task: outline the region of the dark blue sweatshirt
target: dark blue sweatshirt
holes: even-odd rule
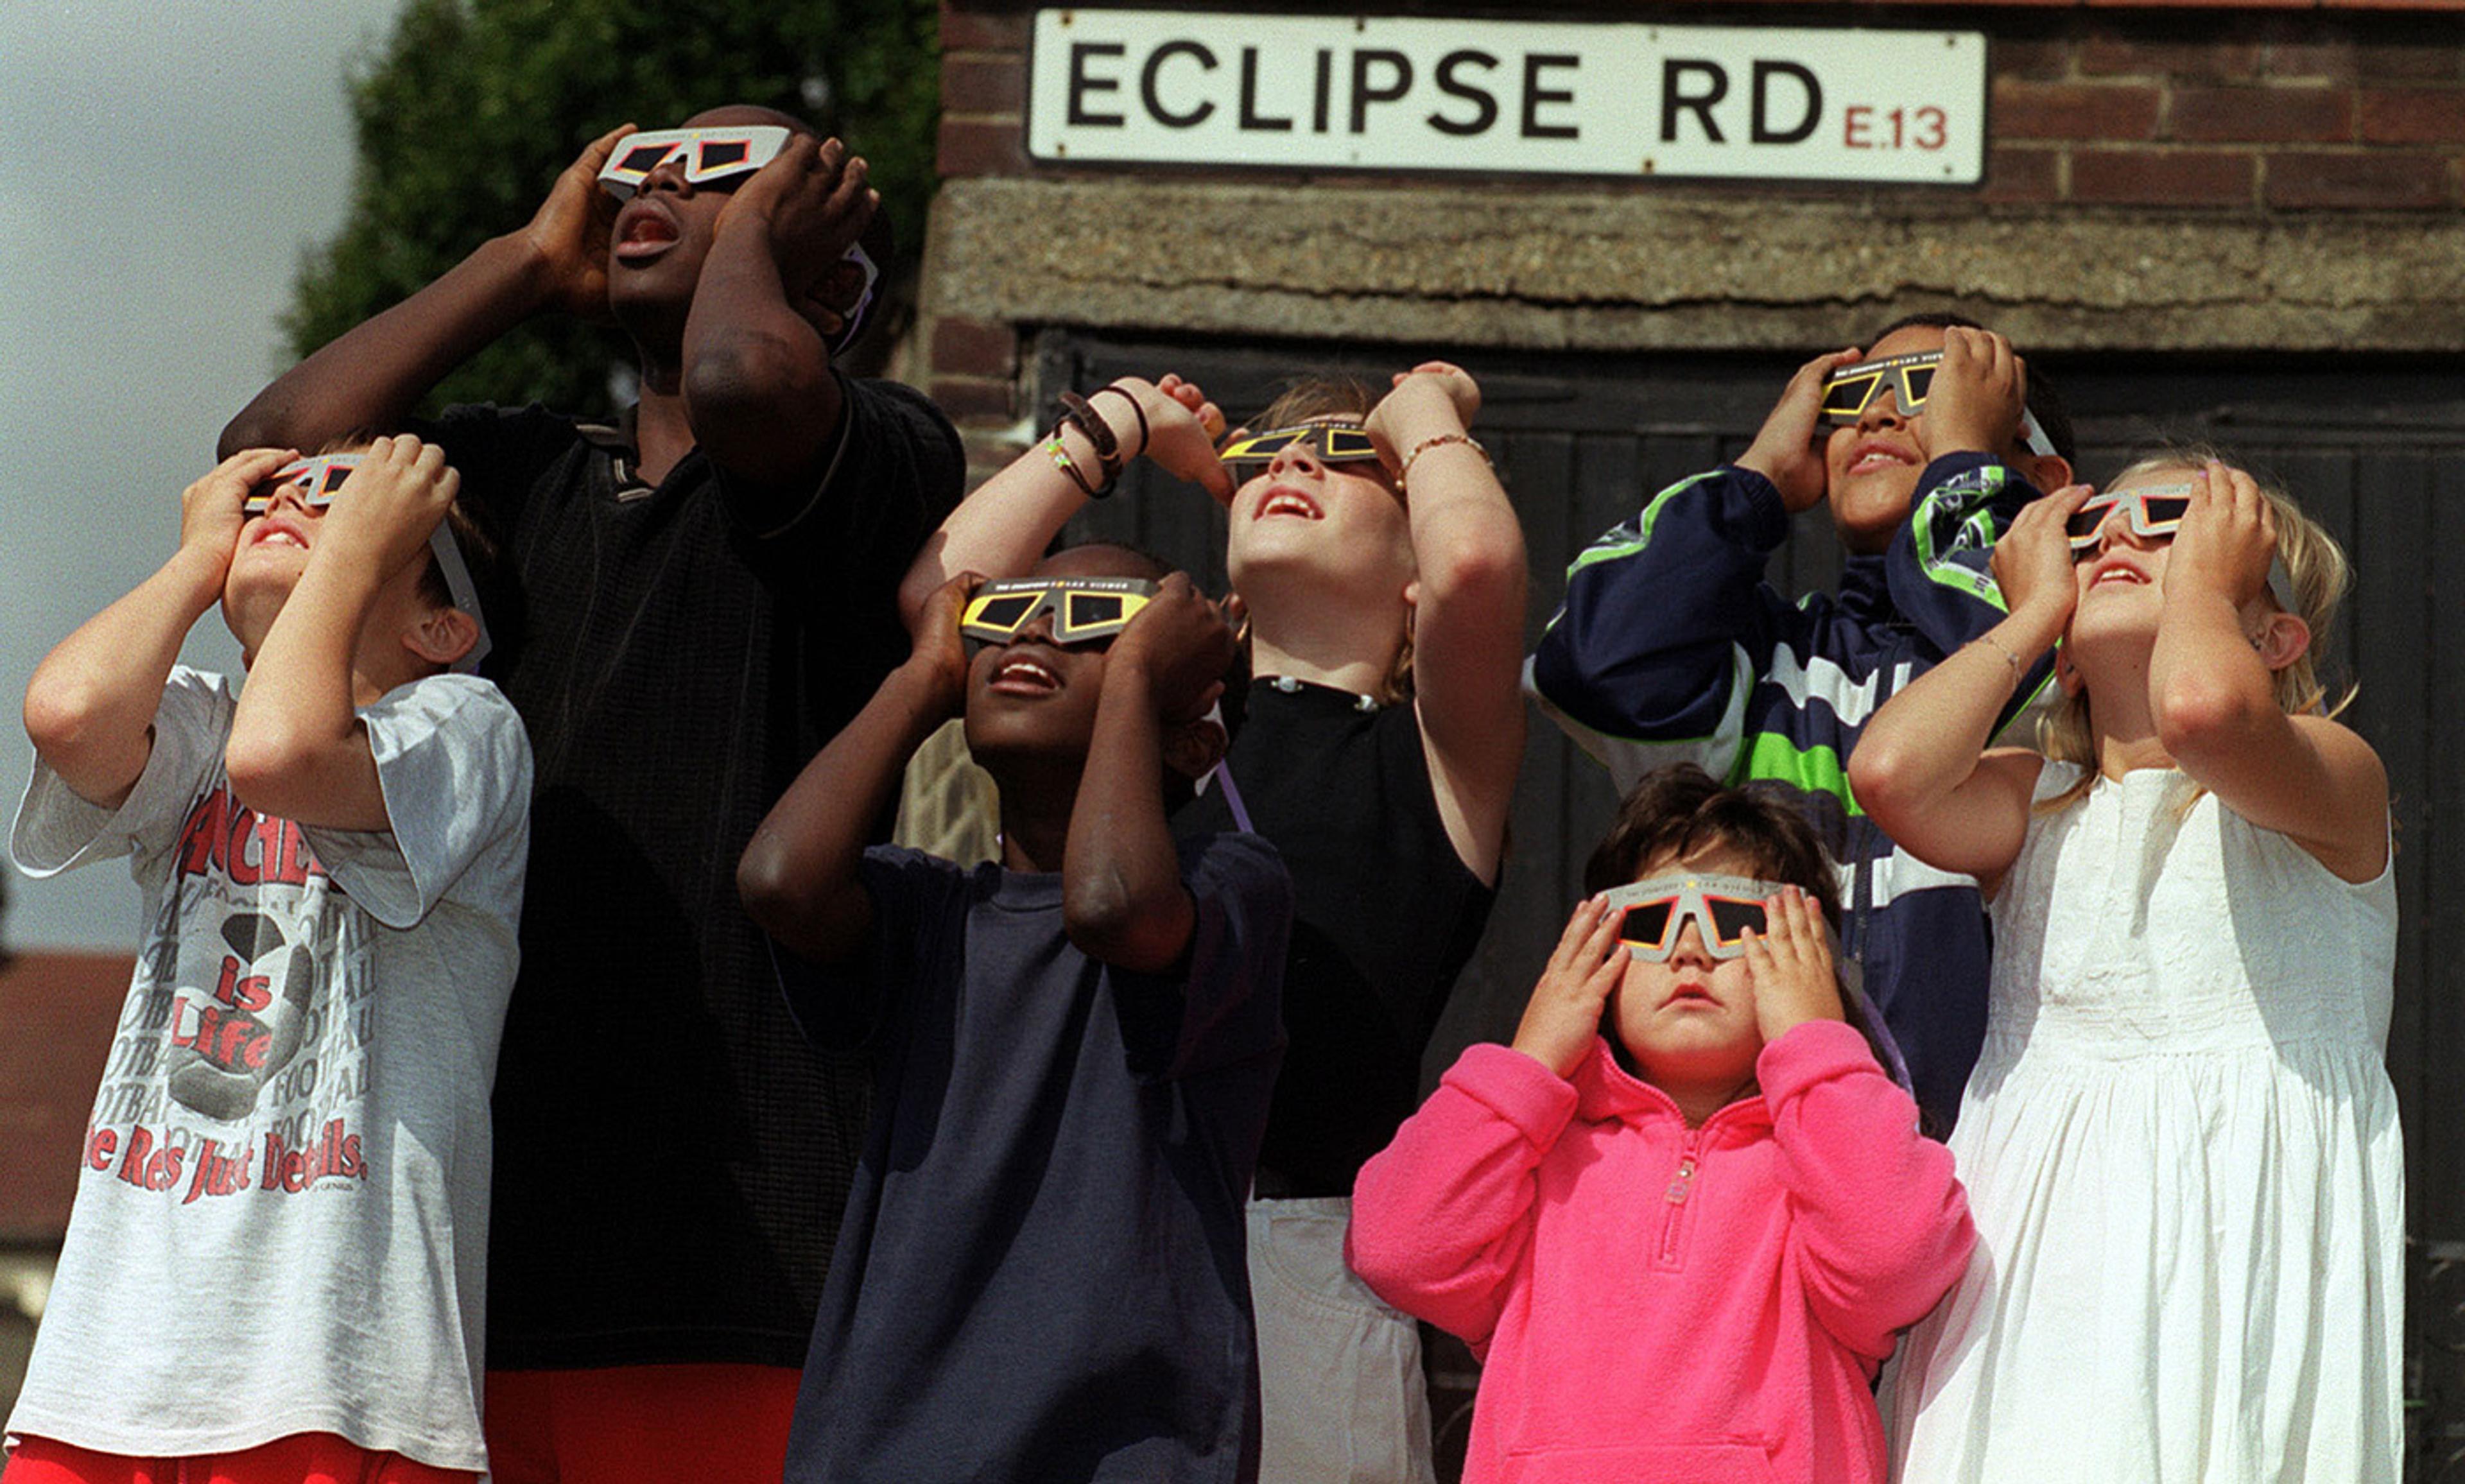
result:
[[[1883,555],[1850,556],[1836,594],[1810,593],[1793,604],[1762,579],[1766,561],[1788,534],[1790,520],[1777,490],[1760,475],[1728,465],[1674,484],[1579,555],[1568,570],[1566,597],[1532,658],[1526,680],[1544,710],[1607,766],[1622,792],[1653,768],[1686,760],[1735,785],[1753,782],[1784,790],[1813,822],[1841,871],[1845,949],[1906,1060],[1918,1100],[1936,1131],[1948,1131],[1984,1032],[1989,941],[1975,879],[1928,866],[1896,847],[1861,811],[1849,789],[1846,764],[1863,724],[1895,691],[2001,620],[2006,609],[1987,567],[1992,543],[2037,491],[1996,457],[1973,454],[1944,455],[1922,472],[1910,518]],[[2045,679],[2042,661],[2016,692],[2030,698]]]

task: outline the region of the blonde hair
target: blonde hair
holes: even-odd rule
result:
[[[2254,475],[2254,481],[2270,506],[2276,529],[2276,554],[2291,580],[2298,611],[2311,637],[2300,656],[2272,674],[2272,686],[2279,708],[2289,715],[2337,716],[2351,704],[2359,687],[2350,685],[2331,703],[2317,662],[2324,649],[2352,577],[2351,563],[2334,538],[2270,479]],[[2050,760],[2080,765],[2083,774],[2062,792],[2037,805],[2037,812],[2054,812],[2084,797],[2098,777],[2098,761],[2085,687],[2039,719],[2037,750]],[[2106,482],[2109,489],[2143,475],[2169,472],[2200,473],[2211,461],[2234,466],[2223,452],[2206,444],[2166,445],[2138,457]],[[2262,593],[2272,609],[2279,608],[2274,592]]]
[[[1365,421],[1381,397],[1369,383],[1348,374],[1315,374],[1293,378],[1253,425],[1261,430],[1278,429],[1323,419],[1350,418],[1357,422]],[[1407,609],[1401,646],[1373,697],[1381,706],[1395,706],[1414,698],[1412,613]],[[1246,618],[1239,635],[1246,654],[1250,630]],[[1393,488],[1398,503],[1410,505],[1401,486]],[[1392,476],[1381,468],[1381,477],[1392,485]]]

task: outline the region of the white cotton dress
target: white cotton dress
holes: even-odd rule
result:
[[[2391,871],[2362,886],[2342,881],[2285,836],[2253,826],[2174,770],[2143,770],[2097,783],[2083,801],[2036,818],[1993,907],[1995,941],[1988,1034],[1951,1141],[1980,1238],[1964,1282],[1906,1338],[1887,1391],[1895,1479],[1910,1484],[2391,1482],[2400,1468],[2403,1165],[2397,1105],[2382,1061],[2391,1005],[2396,904]],[[2055,795],[2078,773],[2049,763],[2036,794]]]

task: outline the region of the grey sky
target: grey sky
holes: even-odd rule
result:
[[[178,492],[210,465],[218,429],[285,360],[277,324],[303,249],[332,233],[346,205],[353,152],[343,83],[355,58],[381,47],[402,0],[7,0],[0,12],[0,786],[11,815],[33,762],[17,714],[26,678],[50,645],[151,571],[176,544]],[[124,869],[103,865],[41,883],[11,873],[5,936],[12,946],[132,947],[138,904]],[[236,669],[236,650],[211,615],[187,646],[189,663]]]

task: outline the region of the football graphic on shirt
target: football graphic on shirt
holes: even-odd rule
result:
[[[296,1055],[306,1030],[308,1003],[316,981],[312,945],[290,942],[277,919],[256,912],[238,912],[226,918],[219,936],[231,951],[209,960],[186,959],[173,1003],[167,1065],[171,1098],[206,1117],[227,1121],[243,1118],[255,1109],[263,1085]]]

